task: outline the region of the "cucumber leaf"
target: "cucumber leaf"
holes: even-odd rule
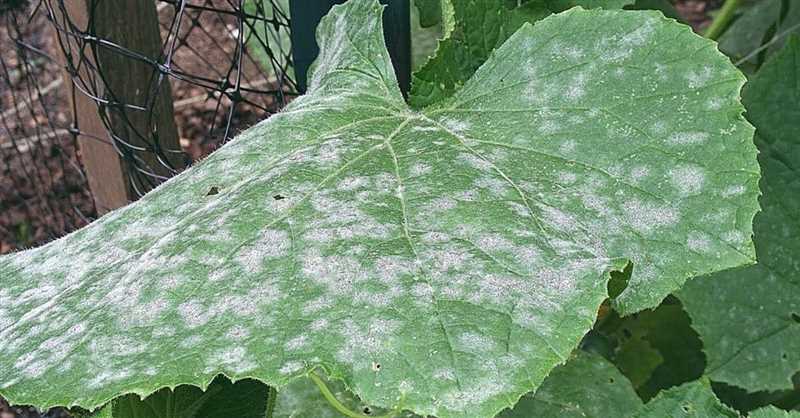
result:
[[[659,13],[573,9],[518,29],[453,97],[424,112],[410,109],[401,96],[383,40],[379,4],[373,0],[353,0],[333,8],[317,30],[322,53],[312,68],[308,93],[136,202],[44,247],[0,257],[0,393],[15,403],[96,407],[128,392],[143,395],[184,383],[204,388],[221,372],[235,381],[251,377],[279,389],[315,369],[342,383],[367,404],[441,417],[492,417],[538,386],[555,366],[564,362],[594,322],[611,273],[633,263],[631,278],[614,302],[624,314],[654,306],[690,277],[753,262],[750,222],[757,209],[758,168],[750,128],[737,97],[744,77],[707,41]]]

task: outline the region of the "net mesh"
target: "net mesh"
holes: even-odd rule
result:
[[[287,0],[123,0],[111,2],[99,0],[0,0],[0,201],[0,254],[43,243],[81,227],[110,208],[101,207],[87,172],[92,145],[110,147],[118,157],[129,200],[135,199],[233,137],[236,133],[280,109],[298,91],[293,77]],[[148,23],[131,35],[131,22]]]

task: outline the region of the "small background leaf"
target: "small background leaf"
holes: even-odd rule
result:
[[[738,418],[739,414],[721,403],[715,396],[707,379],[687,383],[675,388],[669,389],[660,393],[643,407],[638,413],[633,414],[630,418],[677,417],[718,418]]]
[[[629,381],[609,362],[599,355],[579,351],[563,365],[555,368],[536,392],[523,397],[514,408],[501,413],[497,418],[541,418],[556,417],[565,418],[578,417],[589,418],[622,417],[642,407],[642,401],[638,398]]]
[[[227,417],[248,418],[265,418],[269,387],[257,380],[247,379],[233,383],[223,376],[218,376],[205,391],[197,387],[188,385],[180,385],[173,390],[165,388],[142,399],[137,395],[130,394],[116,399],[104,408],[104,418],[213,418]]]
[[[770,406],[756,410],[749,415],[750,418],[800,418],[800,412],[794,411],[790,412],[773,407]]]
[[[649,400],[661,390],[696,380],[702,376],[705,366],[705,359],[702,350],[702,344],[696,332],[691,328],[689,318],[676,298],[668,297],[659,307],[622,318],[613,313],[598,330],[609,337],[615,347],[611,359],[632,382],[638,393],[644,400]]]

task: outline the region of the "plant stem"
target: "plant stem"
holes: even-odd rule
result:
[[[742,0],[726,0],[719,13],[705,32],[705,37],[713,40],[717,40],[728,26],[734,15],[735,11],[740,4]]]
[[[269,386],[265,417],[268,418],[273,418],[276,403],[277,391],[274,386]]]
[[[316,383],[325,399],[339,412],[348,417],[353,418],[394,418],[398,411],[396,410],[384,416],[377,416],[365,415],[351,410],[341,403],[330,390],[325,382],[313,371],[308,374],[311,379]]]

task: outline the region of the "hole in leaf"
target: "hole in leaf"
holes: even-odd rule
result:
[[[785,361],[786,359],[787,361],[788,357],[787,353],[783,352],[782,354],[781,352],[781,359]]]
[[[381,364],[376,362],[373,362],[372,365],[372,370],[376,372],[381,370]]]
[[[609,378],[609,383],[613,384],[615,381],[613,377],[611,378]]]
[[[279,194],[277,194],[273,196],[273,199],[276,200],[282,200],[286,198],[286,197],[283,196]]]
[[[691,412],[692,408],[691,409],[690,405],[682,405],[681,407],[684,412],[689,413]]]
[[[372,411],[370,407],[369,406],[365,406],[362,411],[366,415],[371,415],[372,413]]]
[[[609,298],[613,299],[619,296],[627,287],[632,274],[633,266],[633,262],[628,262],[622,272],[616,271],[612,271],[610,274],[610,278],[607,285],[607,290]]]
[[[792,320],[793,320],[798,323],[800,323],[800,314],[792,312],[790,316],[791,316]]]
[[[219,187],[217,186],[212,186],[207,193],[206,196],[210,196],[217,195],[219,192]]]

